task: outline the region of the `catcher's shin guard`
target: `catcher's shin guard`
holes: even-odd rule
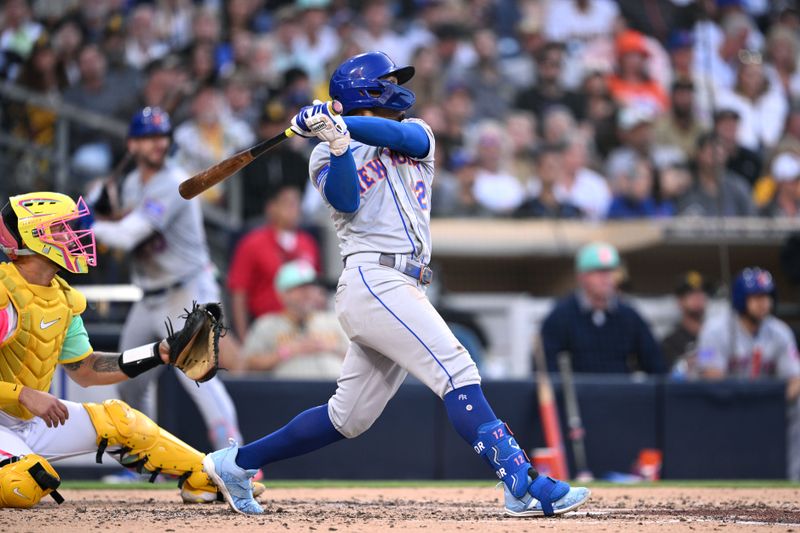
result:
[[[0,508],[30,508],[34,506],[45,496],[49,494],[59,505],[64,501],[56,490],[60,484],[60,477],[45,458],[35,454],[30,454],[23,456],[15,456],[0,462]]]
[[[101,404],[91,403],[84,404],[97,433],[98,450],[96,458],[98,463],[102,462],[102,456],[107,447],[119,447],[119,450],[109,453],[119,455],[119,462],[124,466],[151,473],[151,483],[161,473],[179,476],[179,487],[191,490],[216,494],[217,490],[208,477],[202,470],[202,460],[205,455],[191,447],[160,427],[148,417],[120,400],[113,399],[105,401]]]

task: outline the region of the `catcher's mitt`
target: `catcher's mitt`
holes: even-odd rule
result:
[[[178,368],[191,379],[199,383],[207,381],[214,377],[219,367],[219,338],[224,333],[225,329],[222,323],[222,309],[219,303],[198,304],[194,302],[191,310],[185,310],[186,314],[181,316],[185,321],[183,328],[177,331],[173,330],[171,322],[167,321],[167,335],[166,340],[169,346],[169,356],[170,364]]]

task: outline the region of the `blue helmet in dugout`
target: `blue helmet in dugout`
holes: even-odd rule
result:
[[[171,135],[172,129],[169,114],[165,111],[158,107],[150,107],[148,106],[135,113],[132,118],[129,125],[128,134],[128,138],[137,138],[161,136],[167,136]]]
[[[776,291],[774,281],[770,272],[764,269],[757,267],[745,268],[735,279],[732,286],[731,301],[733,307],[739,314],[743,314],[747,313],[747,297],[754,295],[767,294],[773,299],[773,305],[776,298]]]
[[[403,111],[411,107],[415,101],[415,94],[410,90],[400,86],[412,78],[415,70],[413,66],[398,67],[384,52],[367,52],[352,57],[344,61],[335,71],[330,79],[329,92],[331,98],[340,102],[343,107],[343,114],[348,114],[357,109],[381,108],[398,111]],[[397,84],[387,80],[391,75],[397,79]]]

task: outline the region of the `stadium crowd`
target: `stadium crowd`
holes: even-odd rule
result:
[[[327,74],[344,58],[363,50],[383,49],[399,64],[413,64],[418,71],[410,85],[418,97],[414,113],[429,122],[437,137],[437,178],[432,210],[434,216],[501,216],[592,219],[708,215],[794,216],[798,213],[797,182],[800,172],[800,76],[797,66],[800,14],[792,1],[698,0],[662,0],[649,10],[637,2],[602,0],[441,0],[353,2],[322,0],[156,0],[40,1],[8,0],[0,12],[0,72],[7,81],[124,122],[138,106],[159,105],[173,114],[175,157],[191,174],[282,128],[297,108],[316,97],[327,98]],[[69,137],[70,185],[77,193],[90,180],[109,173],[124,151],[123,141],[73,121]],[[244,219],[253,221],[262,215],[264,198],[283,180],[305,188],[304,157],[312,147],[301,141],[286,145],[272,160],[292,167],[264,180],[265,166],[244,175]],[[4,129],[20,139],[44,148],[56,143],[56,112],[8,100],[3,107]],[[7,150],[3,163],[12,179],[3,192],[52,185],[53,164],[35,152]],[[321,208],[310,194],[304,201],[304,215],[313,218]],[[219,187],[204,199],[220,205],[231,191]],[[719,165],[726,169],[718,182]]]

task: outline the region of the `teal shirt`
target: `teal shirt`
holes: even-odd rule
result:
[[[59,357],[58,362],[62,364],[76,362],[90,355],[93,351],[89,338],[80,314],[73,317],[65,337]]]

